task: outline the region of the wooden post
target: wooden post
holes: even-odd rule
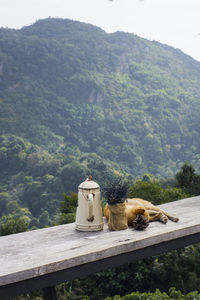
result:
[[[57,300],[57,296],[55,286],[51,286],[53,287],[50,287],[43,289],[43,296],[45,300]]]

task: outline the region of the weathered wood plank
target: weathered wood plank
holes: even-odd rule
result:
[[[200,242],[200,233],[190,235],[180,238],[157,244],[137,250],[131,252],[125,253],[111,257],[96,261],[84,264],[78,266],[48,274],[18,282],[6,285],[0,286],[0,298],[1,300],[16,296],[21,294],[28,293],[36,290],[41,289],[47,288],[67,281],[82,277],[114,267],[122,265],[142,259],[154,255],[158,255],[165,252],[190,245],[195,243]]]
[[[177,224],[169,221],[166,225],[158,222],[151,223],[149,227],[143,231],[136,231],[131,228],[122,231],[110,232],[105,224],[104,230],[100,232],[79,232],[75,230],[75,224],[70,224],[64,225],[12,235],[4,237],[0,237],[0,286],[2,286],[17,282],[60,271],[90,263],[107,259],[108,258],[127,254],[145,248],[176,240],[180,240],[184,237],[200,233],[200,196],[177,201],[162,205],[161,207],[171,213],[176,213],[180,220]]]

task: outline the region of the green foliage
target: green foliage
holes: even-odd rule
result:
[[[61,176],[63,185],[66,191],[68,191],[72,192],[77,190],[78,186],[77,187],[77,182],[80,183],[86,178],[87,178],[88,171],[86,167],[82,164],[77,161],[73,160],[71,163],[64,166],[61,171]]]
[[[11,215],[7,215],[9,216],[5,216],[0,219],[0,235],[2,236],[16,233],[23,232],[28,230],[29,221],[30,221],[28,217],[24,216],[20,217],[17,218]]]
[[[164,292],[163,293],[158,289],[154,292],[140,293],[142,292],[134,292],[121,297],[119,296],[110,297],[106,297],[105,300],[174,300],[172,299],[181,300],[196,300],[200,299],[200,294],[196,291],[197,292],[192,292],[185,295],[180,292],[182,291],[178,291],[174,288],[170,288],[168,293]]]
[[[200,171],[199,156],[199,145],[198,133],[200,129],[198,120],[200,111],[199,99],[200,93],[199,83],[200,69],[200,64],[178,50],[158,43],[145,40],[134,35],[120,32],[109,34],[94,26],[78,22],[56,18],[43,19],[30,26],[17,30],[0,29],[0,78],[1,82],[0,91],[0,134],[13,134],[22,138],[27,137],[29,142],[36,144],[53,153],[60,154],[64,153],[72,156],[62,171],[68,178],[62,182],[68,192],[74,191],[75,185],[70,190],[70,173],[73,179],[73,169],[69,164],[83,153],[95,153],[104,160],[108,160],[120,164],[125,171],[134,176],[142,175],[147,172],[157,176],[168,177],[173,175],[182,162],[187,160],[196,165]],[[13,170],[15,174],[19,173],[19,169],[26,167],[28,172],[27,176],[41,177],[47,174],[53,175],[60,167],[56,156],[52,159],[46,152],[43,156],[37,150],[27,154],[28,143],[24,149],[24,142],[12,145],[11,141],[0,146],[0,162],[5,170]],[[85,175],[88,171],[85,165],[74,166],[75,170],[80,170],[80,177]]]
[[[161,187],[159,182],[155,181],[152,182],[148,181],[137,180],[137,181],[133,183],[129,189],[128,193],[128,197],[131,198],[142,198],[151,202],[156,205],[173,201],[186,198],[190,196],[189,194],[184,193],[182,189],[181,188],[169,187],[163,188]]]
[[[7,213],[7,209],[6,209],[9,196],[8,192],[1,192],[0,195],[0,217]]]
[[[60,209],[61,213],[66,213],[64,214],[71,213],[75,213],[78,199],[78,194],[73,192],[69,195],[65,195],[67,194],[63,193],[63,202],[62,200]]]
[[[7,203],[6,210],[8,213],[9,214],[15,214],[19,213],[21,209],[17,201],[13,200],[14,201],[10,201]]]
[[[38,219],[39,224],[39,228],[42,228],[46,226],[48,227],[49,223],[50,225],[50,220],[48,210],[47,212],[46,210],[42,212]]]
[[[6,152],[14,154],[11,156],[12,164],[9,163],[6,158],[2,158],[3,171],[0,175],[0,217],[9,214],[21,216],[26,214],[30,219],[29,229],[45,227],[55,223],[59,212],[60,203],[62,200],[62,194],[66,193],[70,194],[78,189],[78,185],[90,174],[103,186],[106,177],[109,180],[117,176],[127,176],[127,174],[116,164],[103,160],[96,154],[83,154],[77,151],[74,154],[72,145],[71,150],[61,147],[67,154],[58,152],[51,154],[39,147],[32,144],[21,138],[8,135],[0,136],[0,146],[7,149]],[[71,199],[69,211],[63,211],[62,220],[58,221],[63,223],[74,222],[75,215],[63,215],[67,213],[75,214],[76,206],[76,195],[74,199]],[[12,149],[21,149],[17,153]],[[20,163],[22,158],[23,163]]]
[[[124,296],[116,295],[114,296],[101,298],[101,300],[157,300],[198,300],[200,299],[200,295],[198,291],[191,292],[184,295],[181,291],[177,290],[173,287],[171,288],[170,288],[168,292],[162,292],[158,289],[157,289],[153,292],[138,292],[140,291],[132,292]],[[74,288],[73,283],[74,282],[68,282],[57,286],[57,294],[59,298],[59,300],[64,300],[68,299],[73,300],[91,300],[90,296],[85,296],[81,288]],[[34,293],[16,297],[11,299],[14,300],[42,300],[42,292],[34,292]]]
[[[57,223],[61,225],[62,224],[66,224],[75,222],[75,213],[62,213],[59,217],[58,221]]]
[[[77,204],[78,198],[78,194],[73,192],[69,195],[65,195],[67,194],[63,193],[63,200],[61,203],[60,209],[61,215],[60,215],[58,220],[58,224],[64,224],[71,223],[75,221],[75,216]]]
[[[196,172],[194,168],[191,164],[186,163],[180,168],[182,169],[178,172],[177,172],[175,177],[176,177],[177,184],[176,185],[181,188],[188,194],[196,196],[200,194],[200,175],[196,174],[195,172]]]

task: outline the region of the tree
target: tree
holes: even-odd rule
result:
[[[177,180],[176,186],[183,189],[183,191],[191,195],[193,195],[195,196],[200,194],[200,175],[196,174],[196,172],[193,166],[187,162],[182,166],[180,171],[176,173],[175,178],[176,176],[176,182]]]
[[[42,228],[49,225],[50,221],[48,210],[47,212],[45,209],[44,213],[43,211],[39,217],[39,227]]]
[[[60,209],[61,215],[59,216],[58,223],[61,224],[65,224],[74,222],[75,220],[76,206],[77,208],[78,194],[73,192],[69,195],[65,195],[67,194],[63,193],[63,200],[61,203]]]
[[[8,235],[21,232],[27,231],[30,219],[26,216],[21,217],[17,218],[15,216],[9,215],[7,216],[5,216],[0,219],[0,234],[1,236]]]
[[[77,161],[73,160],[70,164],[65,165],[61,170],[61,179],[65,190],[72,192],[77,190],[78,189],[78,185],[87,178],[88,174],[88,170],[87,167]]]
[[[20,209],[20,207],[17,201],[13,200],[15,201],[10,201],[8,202],[6,208],[7,206],[7,212],[10,214],[14,214],[19,213]]]
[[[189,194],[187,194],[180,188],[175,187],[175,188],[171,187],[163,188],[160,186],[159,182],[154,181],[152,182],[139,180],[135,182],[134,182],[130,188],[129,187],[128,197],[131,198],[141,198],[149,201],[156,205],[163,203],[165,203],[189,197]]]
[[[63,193],[63,202],[62,200],[61,205],[60,209],[61,213],[75,213],[78,199],[78,194],[74,192],[73,192],[69,195],[65,195],[67,194]]]
[[[7,208],[6,208],[9,196],[7,192],[1,192],[0,195],[0,217],[5,214],[6,214],[7,210]]]

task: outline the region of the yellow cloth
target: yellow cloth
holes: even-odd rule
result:
[[[127,219],[125,211],[125,203],[119,203],[112,205],[108,205],[110,210],[110,213],[108,223],[108,227],[109,229],[114,231],[127,229],[128,227]]]

